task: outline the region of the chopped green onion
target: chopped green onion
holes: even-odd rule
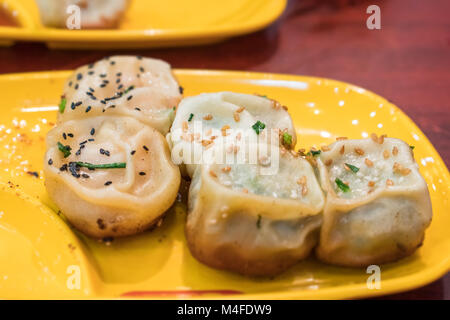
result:
[[[60,103],[59,106],[59,112],[62,113],[66,110],[65,109],[67,101],[65,98],[62,98]]]
[[[191,113],[188,120],[189,122],[193,119],[194,115],[195,114]]]
[[[283,144],[289,146],[293,145],[292,144],[292,137],[289,133],[285,132],[284,134],[283,132]]]
[[[64,146],[62,143],[58,142],[57,145],[59,150],[63,153],[64,157],[65,158],[66,158],[71,155],[71,147],[69,146]]]
[[[360,169],[357,167],[347,163],[344,164],[354,173],[357,173]]]
[[[266,126],[265,124],[258,120],[252,127],[255,131],[257,135],[258,134],[259,136],[259,134]]]
[[[311,150],[306,154],[308,155],[317,156],[321,154],[321,150]]]
[[[103,164],[94,164],[83,162],[75,162],[76,165],[80,167],[85,167],[89,169],[107,169],[122,168],[126,168],[126,163],[124,162],[117,163]]]
[[[261,227],[261,219],[262,219],[261,215],[258,215],[257,221],[256,225],[259,230]]]
[[[337,183],[338,188],[342,190],[345,193],[350,191],[350,187],[343,182],[343,181],[338,178],[336,178],[335,181],[336,185]]]

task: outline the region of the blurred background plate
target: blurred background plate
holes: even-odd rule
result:
[[[41,25],[38,8],[34,0],[0,0],[1,15],[12,17],[2,19],[17,26],[0,26],[0,44],[10,45],[16,41],[38,41],[45,42],[51,48],[75,48],[79,49],[108,48],[138,48],[197,45],[221,41],[227,38],[256,31],[265,27],[278,18],[286,7],[287,0],[232,0],[222,1],[200,0],[132,0],[123,20],[118,29],[100,30],[75,30],[48,28]]]
[[[388,294],[415,288],[429,283],[445,274],[450,268],[450,212],[449,195],[450,175],[440,156],[419,128],[398,108],[383,98],[359,87],[336,81],[318,78],[262,73],[185,70],[176,70],[176,74],[187,95],[227,90],[245,93],[259,93],[278,100],[290,109],[298,134],[298,148],[318,147],[334,141],[336,137],[365,138],[373,132],[399,138],[414,146],[415,158],[428,185],[433,207],[433,220],[426,234],[424,245],[412,256],[397,262],[381,266],[381,289],[368,289],[366,283],[369,276],[364,269],[341,268],[323,264],[312,258],[302,262],[277,277],[254,279],[212,269],[198,262],[190,255],[184,237],[185,205],[182,201],[176,203],[160,228],[134,236],[106,243],[88,238],[71,229],[46,194],[42,172],[46,133],[55,124],[57,108],[65,79],[70,75],[69,71],[2,75],[0,79],[2,94],[0,126],[0,298],[216,298],[225,296],[229,298],[272,299],[284,298],[301,299],[326,298],[330,299],[363,297]],[[73,288],[72,276],[76,274],[80,276],[80,289]]]

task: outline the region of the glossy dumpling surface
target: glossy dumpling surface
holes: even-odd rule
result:
[[[410,147],[402,140],[373,136],[372,139],[338,141],[330,146],[330,150],[322,153],[318,159],[321,183],[327,195],[320,241],[317,253],[321,260],[335,264],[349,266],[363,266],[393,261],[412,254],[422,243],[425,230],[430,223],[432,214],[430,198],[426,184],[419,172]]]
[[[85,118],[103,115],[117,115],[133,117],[151,126],[164,134],[168,132],[173,120],[175,109],[182,97],[181,88],[172,73],[170,65],[163,61],[155,59],[130,56],[113,56],[79,68],[72,75],[67,81],[64,88],[63,99],[65,99],[65,106],[58,114],[58,121],[63,122],[68,120]]]
[[[292,120],[287,110],[276,101],[260,96],[228,92],[202,94],[184,99],[179,105],[170,133],[167,138],[172,148],[173,155],[178,159],[173,159],[176,163],[185,165],[189,176],[192,176],[197,165],[203,163],[199,156],[213,156],[217,149],[221,151],[231,148],[237,149],[243,144],[263,140],[270,143],[273,138],[274,144],[279,144],[281,134],[286,133],[289,138],[289,147],[295,146],[296,140],[296,135]]]
[[[325,200],[312,168],[308,162],[302,158],[293,156],[288,152],[280,156],[278,172],[261,175],[268,162],[255,164],[245,163],[230,165],[224,164],[202,165],[196,169],[189,192],[188,212],[186,235],[191,253],[200,261],[212,267],[236,272],[247,275],[274,275],[280,273],[307,256],[318,240],[318,231],[321,221],[321,213]]]
[[[49,195],[72,224],[86,234],[96,237],[119,236],[134,234],[147,228],[158,221],[175,200],[180,182],[180,171],[171,161],[167,144],[163,136],[156,130],[130,117],[99,116],[80,120],[73,120],[61,123],[49,132],[47,138],[47,151],[44,164],[45,184]]]

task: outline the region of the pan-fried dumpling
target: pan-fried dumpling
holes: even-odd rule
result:
[[[182,97],[181,88],[172,73],[170,65],[163,61],[154,59],[129,56],[113,56],[79,68],[72,75],[67,81],[64,90],[63,99],[58,116],[58,122],[102,115],[120,115],[133,117],[151,126],[164,134],[168,132],[174,117],[175,109]]]
[[[412,254],[422,243],[425,229],[429,226],[432,215],[431,203],[426,183],[420,174],[409,145],[400,140],[372,135],[372,139],[338,141],[330,146],[330,150],[322,153],[317,160],[320,172],[322,186],[327,194],[323,224],[317,254],[322,261],[343,266],[365,266],[390,262]]]
[[[309,162],[288,152],[282,152],[279,158],[279,166],[277,172],[264,172],[268,165],[267,158],[259,157],[256,163],[247,162],[232,164],[215,164],[198,166],[194,174],[189,191],[188,210],[186,229],[187,242],[192,255],[200,261],[215,268],[228,270],[247,275],[261,276],[278,274],[307,256],[318,241],[319,229],[321,222],[321,214],[325,201],[319,184]],[[270,161],[275,161],[271,155]]]
[[[129,0],[36,0],[39,9],[42,22],[46,27],[66,28],[66,23],[72,12],[67,12],[69,6],[74,5],[78,6],[80,9],[80,25],[81,29],[90,29],[113,28],[117,27],[128,5]]]
[[[99,116],[80,120],[72,120],[60,124],[47,134],[47,151],[44,164],[45,184],[49,195],[67,218],[76,228],[91,236],[98,237],[121,236],[137,233],[157,223],[165,212],[174,203],[180,183],[179,169],[171,162],[168,146],[163,136],[156,130],[130,117]]]
[[[259,96],[229,92],[202,94],[184,99],[179,106],[170,133],[166,136],[172,149],[173,161],[178,164],[184,164],[188,175],[192,176],[197,165],[205,162],[205,158],[213,159],[217,150],[224,150],[228,148],[236,148],[246,144],[262,141],[269,142],[273,140],[276,145],[281,141],[288,148],[293,148],[296,143],[296,132],[291,118],[286,108],[273,100]],[[276,131],[274,136],[272,128]]]

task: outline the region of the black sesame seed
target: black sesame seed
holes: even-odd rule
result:
[[[88,65],[89,70],[90,69],[94,67],[94,64],[92,63]]]
[[[185,89],[181,86],[179,86],[179,90],[180,94],[183,94],[184,90]]]
[[[80,73],[77,74],[77,79],[78,81],[82,79],[82,74]]]
[[[70,136],[68,137],[73,138],[74,137],[73,133],[68,133],[67,136]]]
[[[62,136],[65,141],[67,138],[67,137],[66,133],[63,133]]]
[[[128,102],[129,101],[134,97],[131,95],[127,97]]]
[[[90,71],[89,70],[88,75],[93,75],[94,73],[94,71]]]
[[[122,76],[122,73],[120,72],[115,75],[118,77]]]
[[[99,76],[102,78],[104,78],[108,75],[106,74],[101,74]]]
[[[142,67],[141,66],[139,70],[142,72],[145,72],[145,69]]]
[[[87,174],[83,173],[81,176],[84,178],[89,178],[91,177]]]
[[[116,84],[120,83],[121,79],[119,77],[116,81]]]
[[[107,186],[112,184],[112,181],[106,181],[104,185]]]
[[[134,155],[136,152],[136,150],[132,150],[131,153],[131,155]]]
[[[142,60],[142,56],[138,55],[137,58],[138,60]]]
[[[100,154],[104,155],[105,154],[105,150],[101,148],[100,147],[99,153],[100,151]]]
[[[139,172],[139,175],[143,176],[147,174],[144,172]]]
[[[95,128],[92,128],[90,132],[91,135],[94,135],[95,133]]]
[[[89,87],[89,90],[92,92],[96,91],[91,87]]]
[[[77,83],[74,87],[75,90],[78,90],[79,86]]]
[[[141,109],[137,107],[136,106],[135,110],[140,111],[141,111]]]
[[[121,90],[123,88],[123,84],[121,84],[118,86],[118,90]]]
[[[92,138],[91,138],[87,140],[90,142],[92,142],[96,140]]]
[[[111,65],[115,65],[115,61],[111,61],[110,63]]]
[[[90,111],[91,110],[91,106],[88,106],[86,109],[85,113],[86,111],[86,113]]]
[[[67,164],[63,164],[60,168],[59,170],[62,171],[67,171],[67,166],[68,168]]]
[[[71,80],[68,85],[70,86],[68,87],[71,87],[73,83]]]
[[[149,151],[148,147],[144,145],[143,148],[144,150]]]
[[[102,88],[106,87],[106,83],[105,85],[104,83],[100,85],[100,88]]]
[[[33,171],[27,171],[27,175],[28,174],[37,178],[39,178],[39,174],[37,172]]]
[[[51,165],[53,164],[53,160],[51,158],[48,160],[48,164]]]

